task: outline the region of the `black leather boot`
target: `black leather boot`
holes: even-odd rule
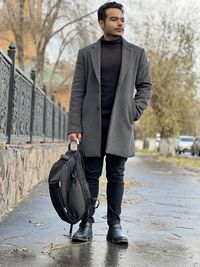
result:
[[[122,232],[122,228],[120,224],[114,224],[116,225],[109,226],[109,228],[107,236],[107,240],[113,243],[118,244],[128,244],[128,239],[124,236]]]
[[[92,223],[88,222],[84,223],[82,223],[79,225],[79,229],[74,234],[72,237],[72,241],[75,242],[84,242],[91,241],[93,237],[92,227]]]

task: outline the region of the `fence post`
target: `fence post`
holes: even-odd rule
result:
[[[63,109],[64,114],[63,119],[63,141],[66,141],[66,111],[65,113],[66,110],[64,106]]]
[[[51,98],[53,102],[52,113],[52,140],[54,143],[55,131],[55,97],[53,94]]]
[[[32,70],[30,75],[32,80],[33,80],[32,91],[31,106],[31,113],[30,128],[30,143],[32,143],[32,139],[34,134],[34,129],[35,113],[35,99],[36,83],[36,71],[34,70]]]
[[[11,68],[10,71],[9,84],[9,88],[8,105],[7,123],[6,131],[7,141],[7,142],[9,145],[11,141],[12,123],[13,117],[14,101],[14,97],[15,79],[15,62],[16,46],[14,43],[10,43],[8,51],[8,56],[11,58],[12,62]]]
[[[61,141],[61,115],[62,117],[61,110],[61,104],[59,101],[58,105],[59,109],[59,141]]]
[[[46,85],[43,85],[43,89],[42,87],[44,93],[45,93],[44,99],[43,114],[43,142],[45,142],[46,132],[46,128],[47,114],[47,110],[46,112],[47,108],[46,106],[47,98],[47,90]]]

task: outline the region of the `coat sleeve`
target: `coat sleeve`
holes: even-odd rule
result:
[[[148,102],[152,94],[152,85],[149,72],[149,68],[146,55],[144,49],[142,49],[139,62],[138,69],[137,73],[135,86],[136,90],[135,98],[134,98],[136,110],[136,119],[134,120],[138,120],[142,114],[145,109],[147,108]]]
[[[82,131],[81,118],[82,120],[82,106],[83,100],[85,93],[86,84],[85,71],[83,54],[82,54],[81,50],[79,50],[76,63],[74,75],[72,85],[70,103],[69,109],[68,126],[68,134],[73,133],[81,133]]]

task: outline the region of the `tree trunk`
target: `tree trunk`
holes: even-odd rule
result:
[[[17,34],[15,37],[16,39],[17,53],[18,51],[17,56],[18,63],[20,67],[20,68],[24,70],[24,43],[23,38],[22,36],[18,38]]]
[[[168,156],[174,156],[175,154],[175,139],[173,138],[162,138],[160,142],[160,154],[167,157]]]
[[[20,0],[19,3],[19,22],[18,33],[16,33],[16,42],[18,50],[18,59],[19,65],[24,71],[24,8],[25,0]],[[20,31],[20,36],[19,34]]]
[[[40,86],[44,85],[43,84],[43,74],[45,62],[45,48],[44,51],[37,51],[36,59],[35,62],[35,66],[37,77],[37,81]]]

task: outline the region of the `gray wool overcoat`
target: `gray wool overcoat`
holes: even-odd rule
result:
[[[152,86],[149,73],[148,64],[144,49],[136,46],[128,42],[122,37],[122,55],[121,68],[112,111],[106,147],[106,153],[115,155],[127,158],[135,155],[134,143],[133,128],[134,121],[138,120],[147,106],[152,90]],[[89,157],[99,157],[101,152],[101,76],[100,78],[101,38],[96,43],[79,50],[74,75],[70,102],[68,126],[68,133],[82,133],[81,146],[84,156]]]

